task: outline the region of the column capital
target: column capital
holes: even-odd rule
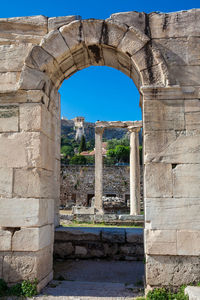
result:
[[[103,134],[105,128],[101,127],[95,127],[95,133],[99,134]]]
[[[139,127],[129,126],[128,129],[129,132],[134,132],[139,133],[142,127],[142,126]]]

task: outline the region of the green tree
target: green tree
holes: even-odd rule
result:
[[[108,140],[107,150],[108,148],[108,150],[111,149],[115,149],[116,146],[120,145],[125,146],[129,146],[130,143],[129,138],[125,137],[121,139],[114,139]]]
[[[128,146],[118,145],[116,146],[114,151],[115,151],[116,158],[118,161],[119,162],[125,162],[125,163],[129,162],[130,151],[130,147]]]
[[[86,160],[85,156],[83,156],[79,154],[74,156],[70,159],[69,164],[72,165],[85,165],[87,161]]]
[[[93,139],[87,142],[86,143],[86,147],[88,151],[93,150],[95,146],[95,140]]]
[[[72,157],[74,155],[74,151],[73,147],[68,145],[65,145],[61,147],[61,153],[65,155],[65,157]]]
[[[83,152],[81,151],[86,151],[87,150],[85,137],[86,136],[82,135],[79,147],[79,153]]]

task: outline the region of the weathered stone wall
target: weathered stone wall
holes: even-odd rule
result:
[[[0,241],[0,276],[11,282],[27,278],[38,277],[41,288],[51,277],[52,240],[49,236],[48,245],[43,243],[43,230],[47,229],[50,237],[53,220],[53,205],[58,215],[59,198],[60,134],[59,96],[58,89],[65,78],[86,67],[93,65],[104,65],[116,68],[132,78],[141,93],[141,104],[143,113],[144,161],[145,233],[146,275],[147,285],[155,286],[168,285],[178,285],[192,281],[200,281],[199,265],[200,239],[199,163],[200,159],[200,87],[199,83],[200,71],[200,9],[167,14],[129,12],[115,14],[106,20],[80,20],[80,17],[70,17],[49,18],[42,16],[0,19],[0,107],[0,218],[1,236],[8,237]],[[14,248],[13,239],[18,235],[20,241],[20,248]],[[29,243],[24,241],[31,236],[30,232],[37,237]],[[49,263],[43,264],[45,256]],[[126,109],[134,109],[134,100],[133,106]]]
[[[124,229],[120,228],[71,228],[61,227],[56,229],[55,233],[55,237],[54,252],[55,257],[65,259],[76,258],[83,259],[100,258],[104,258],[118,260],[144,260],[143,229],[129,228]]]
[[[91,206],[92,195],[94,195],[95,167],[93,166],[72,166],[61,166],[61,191],[60,195],[61,199],[61,205],[67,208],[72,208],[73,205]],[[114,195],[117,197],[122,199],[122,211],[128,211],[129,207],[129,201],[127,201],[130,195],[130,171],[129,166],[113,166],[105,167],[104,165],[103,178],[103,189],[104,195]],[[117,208],[117,203],[116,205],[116,209],[120,209],[120,207]]]

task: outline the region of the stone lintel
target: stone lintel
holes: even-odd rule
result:
[[[128,127],[139,128],[137,127],[141,128],[142,126],[142,121],[98,121],[95,123],[96,125],[95,129],[96,128],[105,128],[103,129],[108,128],[130,128]]]

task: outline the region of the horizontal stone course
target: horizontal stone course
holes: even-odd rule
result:
[[[130,229],[114,228],[88,228],[84,227],[74,228],[60,227],[56,229],[55,234],[54,255],[59,258],[65,258],[63,259],[74,258],[106,258],[118,260],[120,259],[129,260],[142,260],[144,255],[143,236],[143,230],[134,228]]]
[[[144,200],[146,203],[145,212],[146,224],[145,229],[171,230],[200,230],[200,218],[199,220],[200,203],[199,198],[148,198]]]
[[[192,282],[196,283],[200,281],[200,275],[199,271],[200,263],[200,257],[198,256],[195,257],[191,256],[168,256],[158,255],[153,256],[147,255],[146,258],[146,279],[149,285],[153,287],[158,286],[163,286],[165,287],[170,286],[179,287],[185,284],[189,284]],[[156,280],[154,279],[156,275]]]
[[[0,208],[1,214],[0,223],[0,227],[25,227],[40,226],[48,224],[53,224],[54,220],[53,221],[54,213],[54,200],[50,199],[46,199],[24,198],[0,198]]]

